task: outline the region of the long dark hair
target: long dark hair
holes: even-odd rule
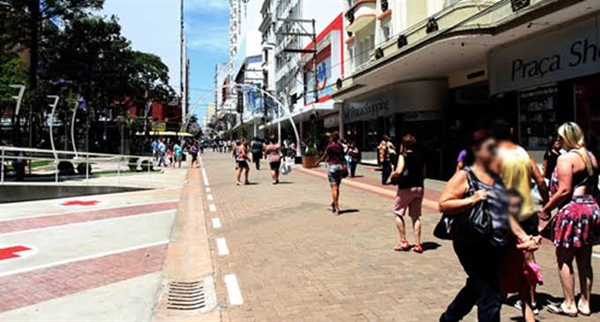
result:
[[[466,156],[464,160],[464,165],[470,166],[474,163],[475,159],[475,153],[481,146],[487,140],[495,137],[493,133],[489,130],[481,129],[482,130],[477,130],[473,132],[469,138],[466,152]]]

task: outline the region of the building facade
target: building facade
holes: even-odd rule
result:
[[[517,131],[517,140],[537,157],[555,135],[557,125],[568,120],[577,120],[588,134],[590,147],[597,145],[598,111],[594,89],[598,87],[598,44],[596,22],[600,2],[587,0],[567,1],[536,0],[526,1],[489,1],[471,0],[449,1],[351,1],[345,13],[346,28],[353,36],[346,41],[351,61],[351,72],[338,83],[332,96],[344,102],[343,112],[344,134],[347,139],[356,141],[363,152],[363,160],[376,162],[376,145],[385,133],[398,141],[403,134],[414,133],[429,157],[428,169],[433,177],[446,177],[453,172],[456,155],[464,146],[466,137],[474,128],[487,127],[499,119],[505,120]]]

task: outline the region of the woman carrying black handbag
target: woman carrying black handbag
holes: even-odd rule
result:
[[[478,322],[500,322],[501,294],[499,283],[499,272],[500,264],[510,233],[507,203],[502,182],[492,170],[495,159],[496,141],[490,132],[477,130],[470,138],[467,161],[470,166],[458,172],[450,179],[440,197],[439,209],[448,218],[452,218],[451,233],[455,252],[468,277],[465,285],[440,318],[440,322],[450,322],[459,321],[470,312],[473,306],[478,305]],[[526,234],[519,230],[517,238],[525,238]],[[530,241],[530,248],[538,247],[535,241]]]

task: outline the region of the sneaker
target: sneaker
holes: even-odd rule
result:
[[[539,309],[536,302],[533,302],[532,305],[532,307],[534,315],[539,315]],[[519,300],[515,302],[514,307],[515,308],[521,311],[522,309],[522,304],[521,300]]]

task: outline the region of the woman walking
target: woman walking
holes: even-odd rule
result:
[[[360,159],[360,153],[358,149],[355,144],[353,142],[349,144],[347,151],[348,160],[350,173],[350,177],[354,178],[355,176],[356,178],[356,171],[358,163]]]
[[[237,166],[237,178],[236,185],[241,186],[241,175],[244,171],[245,179],[244,185],[245,184],[247,185],[251,183],[248,181],[250,167],[249,166],[249,161],[247,145],[247,141],[243,138],[242,142],[237,144],[234,151],[235,158]]]
[[[332,195],[332,212],[337,215],[340,215],[339,198],[339,189],[343,176],[344,151],[342,146],[339,142],[339,132],[333,132],[330,136],[330,140],[323,154],[316,162],[317,165],[326,160],[328,164],[328,179],[331,187]]]
[[[493,172],[492,167],[495,160],[496,140],[488,131],[476,131],[470,139],[466,160],[467,167],[455,173],[445,187],[440,197],[439,207],[441,212],[453,218],[452,229],[453,248],[462,266],[468,277],[465,285],[440,318],[440,322],[454,322],[459,321],[470,312],[473,306],[478,305],[478,322],[499,322],[502,300],[499,282],[500,264],[510,232],[509,226],[508,205],[501,179]],[[492,236],[482,236],[473,229],[466,214],[471,208],[482,202],[487,202],[487,212],[492,219],[493,232]],[[513,232],[518,240],[524,241],[518,247],[532,250],[538,248],[535,240],[530,238],[517,227]]]
[[[279,178],[281,163],[281,157],[282,153],[280,144],[277,143],[277,139],[273,134],[269,139],[269,144],[265,146],[265,150],[264,152],[269,163],[271,171],[272,184],[279,184]]]
[[[549,220],[552,210],[559,208],[558,212],[543,230],[542,235],[551,239],[556,249],[556,255],[560,280],[564,296],[564,300],[560,305],[548,306],[548,311],[553,314],[574,317],[580,314],[587,316],[591,314],[590,301],[593,278],[593,273],[591,261],[592,247],[600,241],[600,208],[596,199],[598,180],[598,161],[584,146],[584,135],[580,127],[575,122],[568,122],[558,127],[558,134],[561,147],[568,152],[558,157],[556,168],[552,176],[551,187],[553,194],[550,200],[541,210],[539,215],[542,220]],[[577,264],[581,292],[581,296],[577,304],[575,298],[574,273],[573,264],[574,259]]]
[[[416,138],[409,134],[402,137],[401,149],[396,168],[390,177],[398,181],[398,186],[394,209],[396,225],[400,236],[400,241],[394,249],[398,251],[408,251],[411,247],[406,237],[406,230],[404,218],[407,211],[411,219],[415,238],[415,244],[412,250],[417,253],[422,253],[423,249],[421,245],[421,223],[422,205],[424,193],[425,161],[423,155],[415,151],[417,143]]]

